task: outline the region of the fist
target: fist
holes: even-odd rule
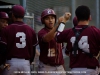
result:
[[[64,14],[64,18],[66,21],[69,20],[69,19],[71,15],[71,13],[67,12]]]
[[[66,23],[69,19],[71,15],[71,13],[67,12],[63,15],[64,16],[59,17],[58,22],[60,24],[62,22]]]

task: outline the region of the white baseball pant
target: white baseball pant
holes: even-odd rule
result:
[[[71,71],[71,75],[98,75],[98,73],[96,69],[92,69],[84,68],[72,68]]]
[[[29,60],[21,59],[15,58],[10,59],[12,60],[7,60],[6,63],[9,64],[10,64],[10,66],[9,70],[6,68],[3,73],[3,75],[31,75],[30,72],[30,64]]]
[[[66,75],[66,73],[62,65],[58,66],[52,66],[46,65],[41,62],[39,64],[38,73],[37,71],[38,75]]]

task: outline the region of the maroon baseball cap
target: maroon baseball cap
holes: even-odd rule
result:
[[[74,16],[73,21],[74,26],[77,26],[78,25],[78,21],[76,16],[75,18]]]
[[[9,17],[7,13],[5,12],[0,12],[0,18],[8,19]]]
[[[17,16],[20,17],[24,17],[25,11],[25,9],[20,5],[14,5],[12,8],[12,13]]]

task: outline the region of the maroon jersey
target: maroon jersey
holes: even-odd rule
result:
[[[22,22],[16,22],[12,24],[3,29],[1,36],[1,42],[7,44],[7,53],[8,51],[7,55],[7,59],[12,58],[23,58],[28,59],[32,58],[34,53],[33,54],[34,50],[33,52],[33,46],[35,46],[37,42],[36,34],[35,33],[33,29],[27,25]]]
[[[86,29],[84,29],[80,35],[78,41],[79,39],[78,44],[79,50],[77,50],[77,54],[75,57],[72,50],[72,48],[76,38],[75,35],[74,31],[71,29],[64,30],[63,32],[57,34],[56,36],[57,42],[66,42],[67,44],[67,48],[66,46],[67,50],[66,53],[68,53],[69,51],[70,57],[69,55],[70,59],[70,68],[80,68],[78,67],[83,68],[85,67],[90,68],[96,68],[94,67],[99,66],[98,60],[94,57],[95,55],[96,57],[99,52],[100,40],[100,30],[92,26],[87,27]],[[91,56],[82,50],[89,50],[92,55],[93,53],[93,56],[92,56]],[[78,26],[74,27],[77,29],[81,29],[84,25],[80,25]]]
[[[46,28],[44,28],[40,30],[38,34],[38,37],[40,49],[40,58],[39,56],[40,61],[44,63],[45,64],[58,65],[64,64],[63,55],[62,54],[62,50],[61,43],[57,43],[53,38],[50,42],[44,42],[42,38],[45,37],[43,36],[49,32]]]

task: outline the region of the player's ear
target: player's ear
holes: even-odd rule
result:
[[[92,19],[90,14],[89,19],[90,22]]]

